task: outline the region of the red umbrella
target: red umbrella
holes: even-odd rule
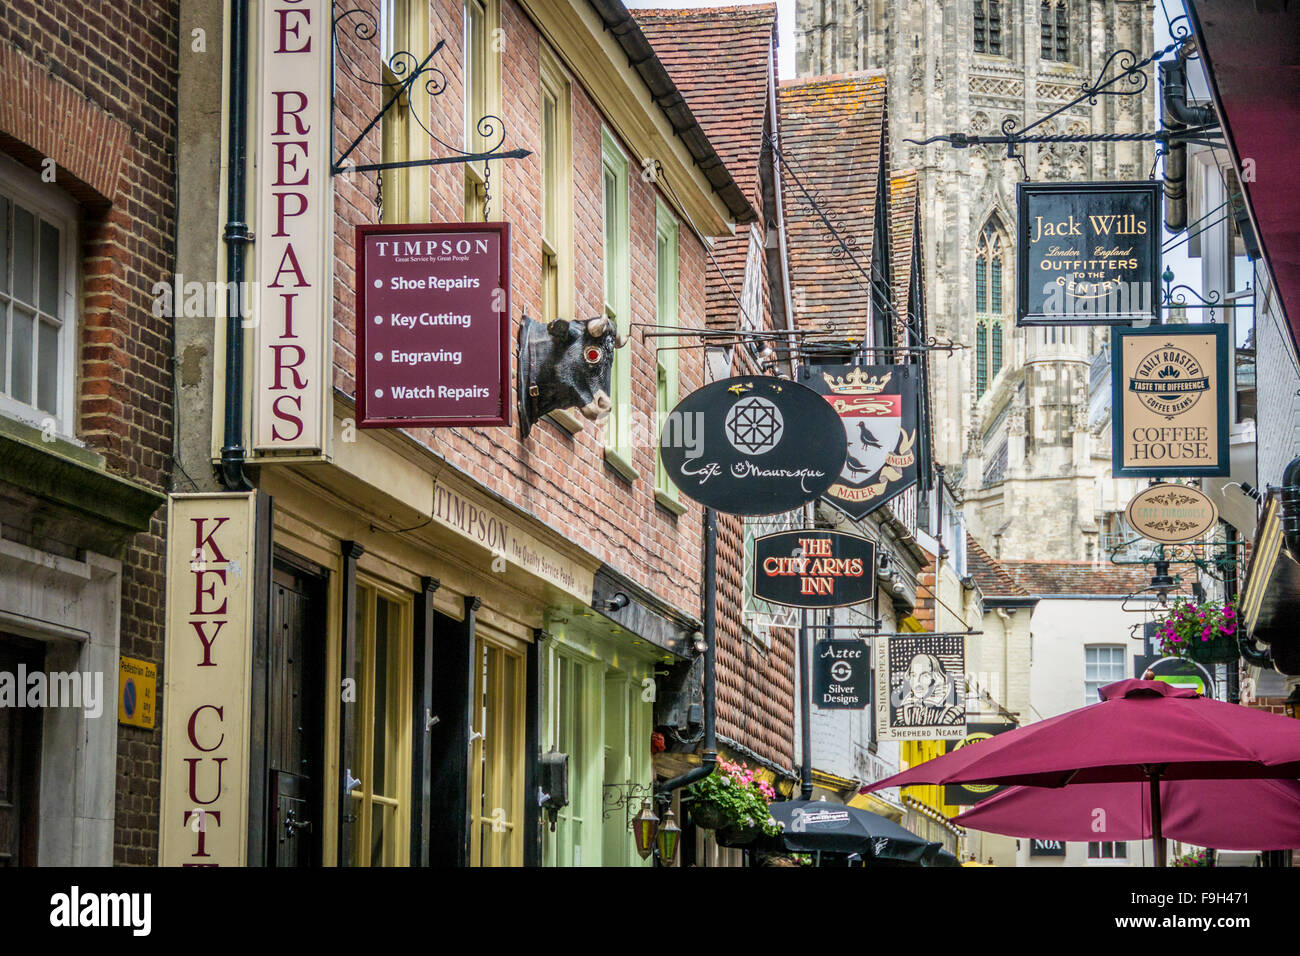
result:
[[[1300,781],[1261,779],[1247,780],[1162,781],[1160,788],[1162,836],[1199,846],[1227,850],[1270,850],[1300,847]],[[1149,839],[1153,836],[1147,788],[1142,782],[1077,784],[1060,789],[1015,786],[1002,791],[956,817],[954,822],[978,830],[1015,836],[1078,842]]]
[[[1300,721],[1206,698],[1195,691],[1159,681],[1125,680],[1100,688],[1101,702],[1008,732],[973,746],[965,747],[863,788],[862,792],[919,784],[976,783],[1062,787],[1070,784],[1148,782],[1150,786],[1152,829],[1156,847],[1156,866],[1164,865],[1159,780],[1300,778]]]

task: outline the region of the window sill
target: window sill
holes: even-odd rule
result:
[[[683,514],[688,510],[687,506],[683,504],[677,499],[662,489],[655,488],[655,499],[657,504],[664,509],[670,512],[675,516],[679,516]]]
[[[616,471],[629,482],[636,482],[641,476],[639,471],[624,454],[622,450],[608,447],[604,451],[605,461]]]
[[[575,434],[583,430],[584,426],[583,419],[574,411],[567,409],[561,409],[550,412],[547,417],[571,435]]]

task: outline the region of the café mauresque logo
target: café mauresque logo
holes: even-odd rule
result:
[[[1199,360],[1190,352],[1166,343],[1141,359],[1129,380],[1129,388],[1145,408],[1170,420],[1190,410],[1210,388],[1209,381]]]
[[[724,430],[729,442],[739,451],[752,455],[761,455],[775,448],[779,443],[784,431],[784,421],[780,411],[772,402],[757,396],[752,396],[735,403],[725,417]]]

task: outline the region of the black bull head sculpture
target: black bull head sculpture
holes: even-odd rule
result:
[[[627,336],[619,333],[614,323],[603,316],[583,321],[557,319],[545,325],[524,315],[520,331],[519,349],[518,400],[522,437],[527,438],[534,423],[548,413],[560,409],[577,408],[589,421],[599,421],[611,411],[610,380],[614,350],[627,344]]]

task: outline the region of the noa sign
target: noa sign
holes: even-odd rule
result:
[[[510,422],[509,355],[509,280],[510,226],[505,223],[456,223],[452,224],[367,225],[356,228],[357,287],[356,291],[357,395],[359,427],[509,426]]]
[[[668,475],[682,493],[708,507],[725,513],[754,516],[784,513],[818,498],[834,483],[844,464],[847,448],[844,430],[831,406],[813,390],[791,381],[767,376],[745,376],[720,380],[697,390],[681,401],[665,418],[660,439],[661,458]]]
[[[328,332],[332,298],[333,224],[331,163],[329,154],[331,121],[331,22],[329,5],[291,0],[264,0],[258,5],[257,82],[250,102],[256,136],[254,250],[256,281],[252,363],[254,396],[252,422],[254,448],[265,451],[314,453],[324,448],[329,405],[326,401],[330,350]]]
[[[1114,477],[1191,477],[1222,476],[1230,474],[1227,400],[1228,326],[1220,323],[1139,328],[1116,328],[1113,333],[1112,403],[1114,427],[1113,450]]]
[[[1075,325],[1148,323],[1159,322],[1161,257],[1160,229],[1161,185],[1155,181],[1133,182],[1055,183],[1019,183],[1017,189],[1018,223],[1018,279],[1017,318],[1020,325]]]
[[[808,530],[783,532],[755,538],[753,593],[755,597],[768,602],[796,608],[819,609],[845,606],[871,601],[875,592],[875,544],[864,537],[841,532]]]

